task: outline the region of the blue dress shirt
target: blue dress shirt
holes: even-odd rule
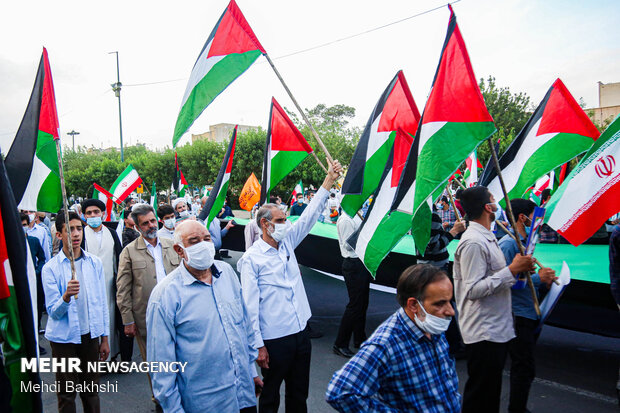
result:
[[[211,235],[212,241],[217,252],[221,249],[222,243],[222,239],[227,235],[228,229],[221,229],[221,225],[220,220],[215,216],[208,229],[208,230]]]
[[[56,256],[46,263],[42,270],[42,280],[45,296],[45,305],[49,317],[46,327],[45,336],[49,341],[57,343],[81,343],[80,326],[78,311],[78,306],[74,295],[67,304],[62,297],[67,288],[67,284],[71,279],[71,268],[70,261],[61,249]],[[87,299],[90,333],[91,338],[109,336],[109,311],[107,303],[105,274],[103,270],[103,266],[99,258],[82,250],[80,259],[84,278],[85,287],[88,293],[86,298],[78,293],[78,299]]]
[[[342,368],[334,374],[327,388],[326,401],[339,412],[418,412],[422,413],[459,412],[461,397],[458,391],[458,379],[454,361],[449,355],[447,342],[444,335],[431,335],[430,339],[420,330],[401,308],[384,322],[362,346],[359,352]]]
[[[148,334],[147,351],[148,361],[187,362],[184,373],[164,372],[151,374],[153,394],[166,412],[233,412],[238,413],[240,409],[257,405],[253,379],[257,375],[254,363],[258,353],[254,345],[254,336],[241,295],[241,288],[236,274],[230,265],[216,260],[211,269],[213,275],[211,284],[199,281],[187,271],[184,264],[180,265],[153,289],[148,304],[146,317]]]

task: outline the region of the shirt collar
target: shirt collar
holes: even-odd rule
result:
[[[472,221],[470,221],[469,226],[469,228],[471,228],[482,235],[489,241],[496,241],[496,239],[495,234],[482,225],[476,222]]]
[[[70,261],[69,257],[68,257],[64,254],[64,250],[61,248],[58,253],[57,255],[59,256],[60,262],[62,262],[65,260]],[[83,258],[87,258],[86,252],[81,247],[81,253],[80,257],[75,260],[77,261]]]
[[[261,252],[265,253],[266,252],[270,249],[272,249],[277,250],[263,240],[262,235],[261,235],[255,243],[257,243],[259,248],[260,248]]]
[[[161,245],[159,237],[156,237],[157,241],[156,245],[154,246],[151,244],[145,239],[144,238],[144,242],[146,246],[146,248],[156,248]]]
[[[179,266],[182,275],[182,279],[183,285],[190,285],[195,282],[201,282],[192,275],[185,266],[185,264],[183,260]],[[220,278],[221,272],[217,268],[214,262],[210,268],[214,280]],[[207,284],[204,281],[203,284]]]
[[[414,337],[417,341],[421,340],[425,338],[428,339],[428,338],[424,333],[411,319],[404,310],[402,307],[398,311],[398,315],[405,326],[410,330]]]

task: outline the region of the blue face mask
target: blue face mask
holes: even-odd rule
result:
[[[102,223],[102,218],[100,217],[88,217],[86,221],[89,226],[94,229],[100,227]]]
[[[532,220],[531,222],[531,219],[529,225],[525,226],[525,222],[524,225],[525,227],[525,231],[526,233],[528,237],[531,231]]]

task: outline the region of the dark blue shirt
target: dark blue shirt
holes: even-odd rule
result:
[[[290,216],[300,216],[307,206],[307,204],[300,204],[296,203],[291,207],[290,212]]]

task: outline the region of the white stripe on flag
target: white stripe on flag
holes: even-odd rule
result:
[[[183,107],[192,91],[196,86],[207,74],[212,68],[216,64],[226,56],[214,56],[207,58],[213,41],[206,47],[197,60],[192,70],[182,101],[181,108]]]
[[[52,171],[35,155],[33,159],[33,163],[32,170],[26,189],[18,206],[19,209],[34,211],[38,210],[37,203],[39,193],[44,182]]]

